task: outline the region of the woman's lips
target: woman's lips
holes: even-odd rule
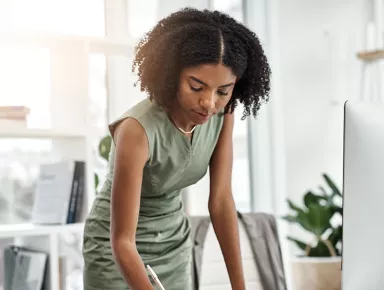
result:
[[[210,118],[212,114],[208,114],[202,113],[195,111],[194,111],[200,119],[206,120]]]

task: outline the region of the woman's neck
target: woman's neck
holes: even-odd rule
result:
[[[168,113],[177,127],[183,131],[188,132],[192,131],[196,125],[192,122],[189,119],[186,115],[187,114],[183,114],[183,110],[175,105],[169,109],[168,112]]]

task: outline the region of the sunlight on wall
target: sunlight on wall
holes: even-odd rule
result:
[[[104,36],[105,32],[104,9],[104,0],[32,0],[7,0],[2,5],[8,22],[6,29],[11,31],[20,30],[30,30],[54,33],[93,36]]]
[[[0,78],[2,81],[0,88],[0,106],[25,106],[31,109],[31,113],[28,119],[28,126],[36,128],[50,128],[49,100],[50,96],[50,55],[48,49],[25,48],[8,46],[10,47],[0,47]]]

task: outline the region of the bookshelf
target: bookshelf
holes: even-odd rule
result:
[[[71,234],[81,235],[84,227],[84,223],[79,223],[77,224],[49,226],[26,224],[8,225],[0,225],[0,239],[13,239],[13,244],[31,249],[48,253],[47,278],[49,289],[56,290],[60,289],[60,282],[59,258],[66,255],[64,251],[64,247],[62,242],[63,236]]]
[[[74,224],[52,225],[16,224],[0,224],[0,240],[10,240],[10,244],[24,247],[28,249],[40,251],[44,252],[48,254],[48,259],[46,277],[50,289],[55,290],[60,289],[60,282],[62,278],[60,266],[60,258],[69,256],[65,249],[67,246],[62,241],[69,236],[77,236],[80,240],[84,227],[84,219],[89,210],[92,201],[94,197],[93,172],[92,165],[92,148],[90,144],[92,136],[87,135],[84,130],[31,129],[13,130],[9,129],[0,129],[0,137],[7,139],[40,139],[51,140],[54,149],[57,155],[64,159],[74,159],[86,161],[86,189],[84,193],[83,208],[80,222]],[[80,257],[78,253],[77,259]]]
[[[46,34],[35,34],[26,32],[15,34],[0,34],[0,44],[25,47],[38,47],[49,50],[50,60],[50,82],[49,87],[50,101],[49,108],[51,117],[49,128],[22,128],[0,127],[0,140],[19,139],[50,140],[56,155],[63,159],[73,159],[85,161],[86,183],[86,192],[84,193],[82,218],[79,223],[59,225],[9,224],[0,224],[0,240],[11,240],[12,244],[48,253],[48,268],[47,275],[50,290],[60,290],[59,258],[68,253],[62,241],[64,237],[74,235],[81,238],[83,231],[85,217],[89,210],[95,195],[94,184],[94,156],[92,143],[100,137],[95,138],[95,130],[92,123],[89,78],[90,71],[89,58],[91,54],[102,54],[112,56],[125,56],[131,54],[133,46],[129,43],[120,42],[107,37],[103,38],[95,38],[72,36],[61,36]]]
[[[71,233],[81,233],[84,227],[84,223],[80,223],[63,225],[36,225],[29,223],[24,224],[8,225],[0,225],[0,238],[13,238],[17,237],[19,238],[24,237],[43,236],[47,236],[60,234]]]
[[[50,129],[27,129],[29,128],[21,129],[14,129],[7,127],[9,128],[0,128],[0,138],[18,138],[41,139],[66,139],[85,138],[86,136],[85,132],[77,130],[73,131],[58,131]]]

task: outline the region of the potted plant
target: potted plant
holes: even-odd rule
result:
[[[110,148],[111,150],[112,139],[110,135],[105,135],[100,141],[98,146],[98,150],[99,154],[104,160],[108,162],[109,158]],[[100,180],[98,174],[96,173],[95,172],[94,177],[95,188],[97,192],[97,190]]]
[[[295,290],[325,289],[329,290],[334,289],[341,289],[341,258],[342,236],[342,216],[343,212],[341,204],[342,193],[327,174],[322,174],[325,182],[329,188],[328,191],[323,187],[319,185],[319,193],[310,190],[304,194],[303,201],[303,207],[299,207],[290,200],[287,200],[291,212],[282,218],[290,223],[298,225],[311,235],[312,238],[307,241],[302,241],[290,236],[286,237],[302,250],[302,254],[293,259],[292,266],[293,282]],[[339,214],[339,220],[334,225],[334,220]]]

